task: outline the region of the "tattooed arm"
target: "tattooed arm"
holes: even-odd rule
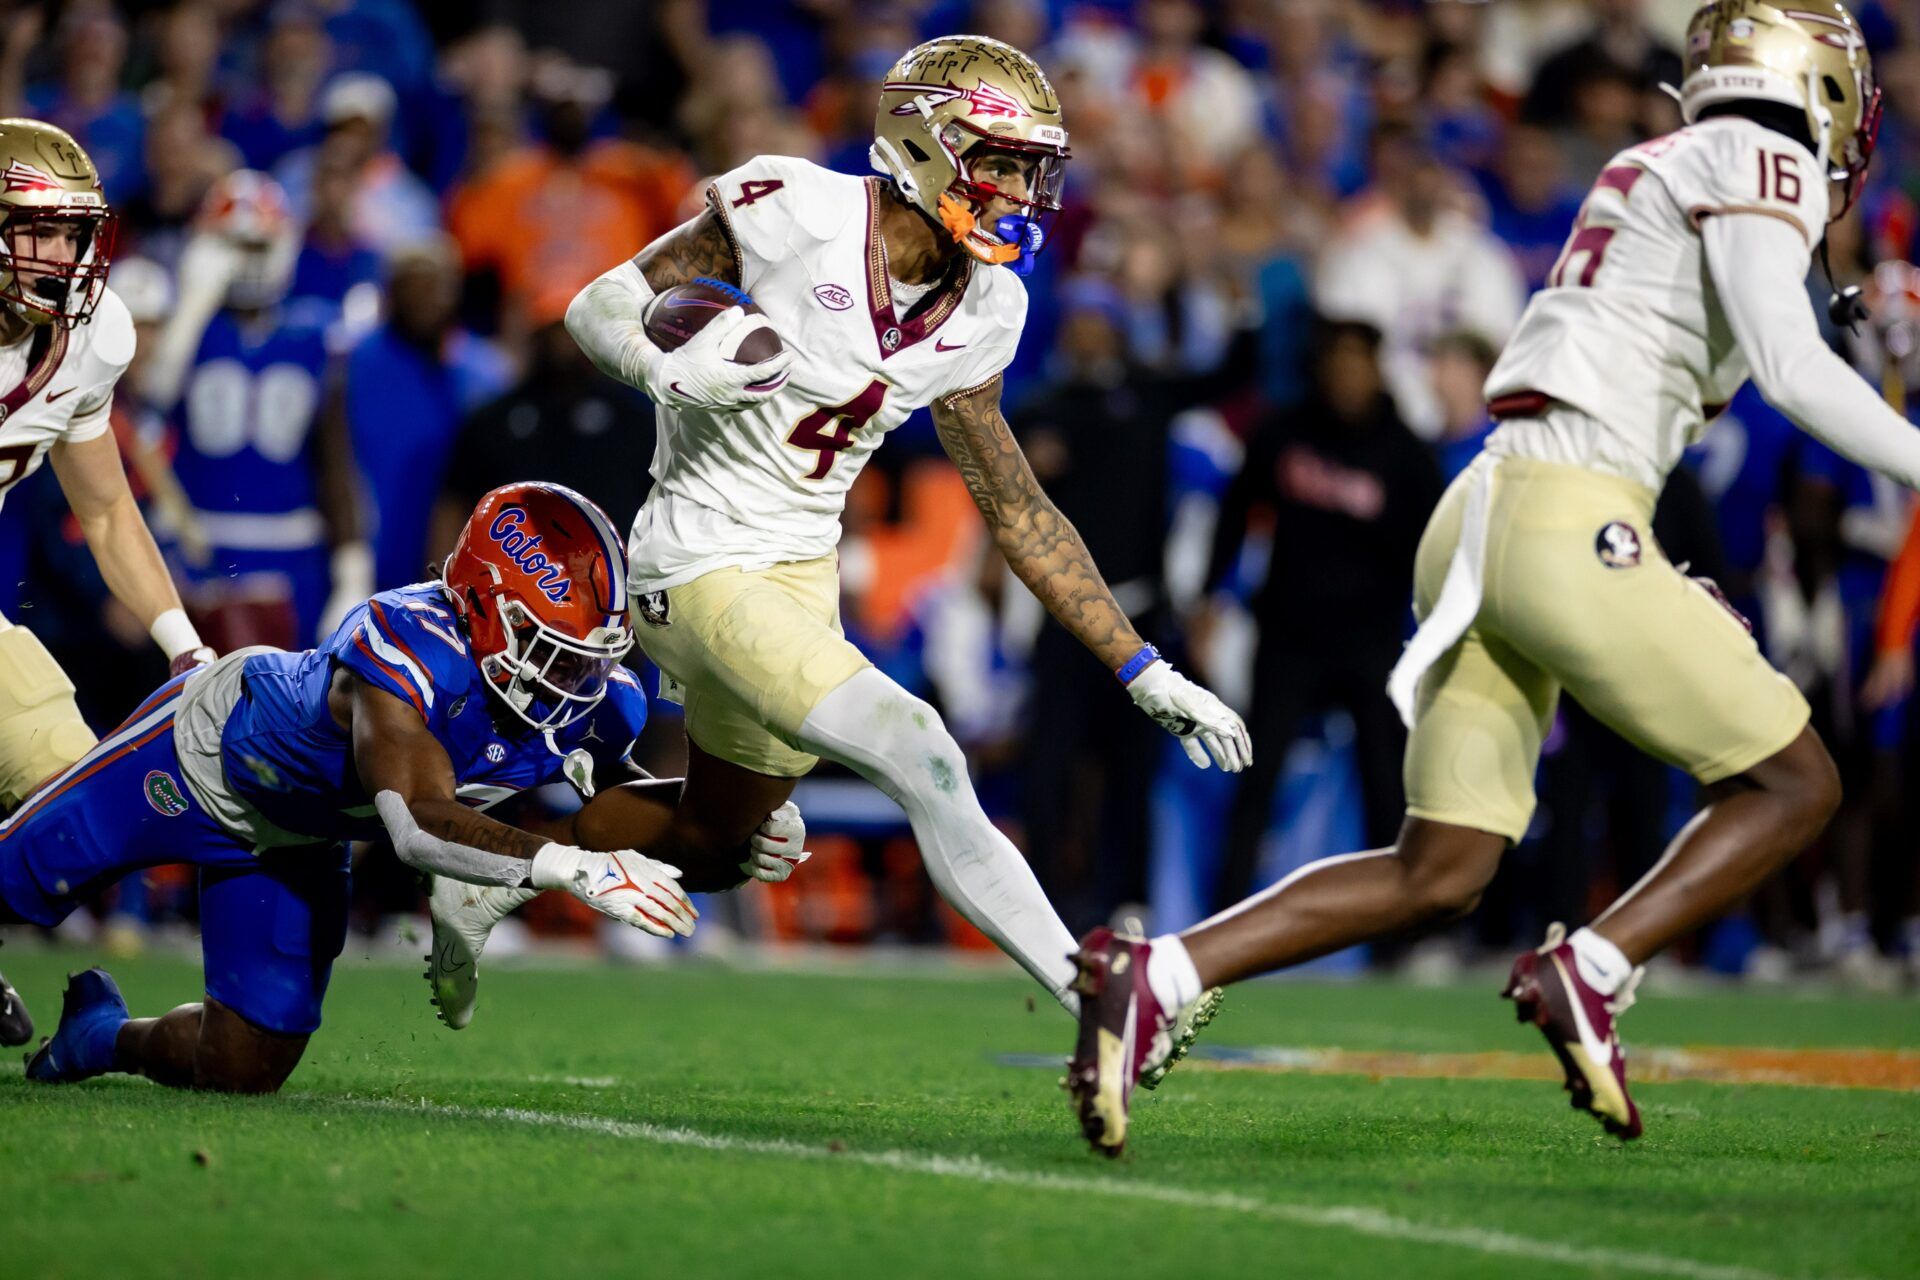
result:
[[[633,258],[632,262],[655,293],[700,278],[718,279],[739,287],[742,280],[739,255],[724,216],[710,204],[705,210],[656,240]]]
[[[784,346],[773,356],[752,365],[736,363],[728,354],[737,351],[746,329],[770,325],[764,316],[749,317],[741,307],[726,308],[674,351],[664,351],[648,337],[644,320],[657,293],[705,276],[737,285],[741,280],[740,258],[720,210],[711,207],[588,284],[572,301],[564,319],[569,332],[600,371],[646,393],[658,404],[681,409],[726,410],[756,401],[777,391],[794,356]]]
[[[530,861],[548,840],[491,819],[457,800],[455,774],[446,750],[428,729],[413,706],[343,669],[337,672],[330,700],[339,714],[340,696],[344,692],[356,772],[365,794],[397,793],[421,831],[440,840],[507,859]]]
[[[1112,670],[1118,669],[1142,649],[1142,640],[1112,596],[1079,534],[1041,489],[1001,410],[1002,379],[997,376],[979,387],[950,395],[932,405],[932,417],[945,451],[951,456],[1012,570],[1057,619]]]

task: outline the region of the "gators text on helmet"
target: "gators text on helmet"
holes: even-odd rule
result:
[[[633,643],[626,619],[626,559],[623,544],[604,511],[584,496],[557,484],[526,482],[506,485],[485,494],[464,527],[442,573],[445,587],[464,623],[475,660],[493,689],[516,715],[538,730],[557,728],[585,716],[604,696],[609,675]]]
[[[1003,239],[999,228],[982,228],[976,220],[985,202],[997,196],[1021,208],[1028,222],[1036,224],[1059,209],[1066,162],[1070,155],[1059,100],[1048,79],[1031,57],[1007,44],[981,36],[959,35],[934,39],[909,50],[887,74],[881,88],[871,160],[875,169],[891,177],[906,201],[946,228],[970,254],[987,263],[1010,263],[1021,254],[1022,245]],[[1025,194],[1001,190],[974,172],[981,158],[988,153],[1013,154],[1028,172]]]

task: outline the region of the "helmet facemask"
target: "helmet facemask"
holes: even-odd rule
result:
[[[1047,228],[1059,210],[1067,156],[1055,148],[987,140],[977,141],[955,157],[956,178],[938,198],[939,221],[962,247],[979,260],[994,265],[1014,263],[1025,253],[1028,258],[1043,244]],[[991,170],[1010,159],[1021,167],[1026,195],[1017,195],[994,182]],[[1011,204],[1019,211],[996,219],[993,228],[979,226],[980,213],[996,200]],[[947,134],[962,133],[962,125],[948,124]]]
[[[50,205],[14,209],[0,224],[0,299],[33,324],[54,323],[65,329],[89,321],[103,294],[117,229],[116,217],[101,205]],[[38,257],[33,250],[38,226],[47,223],[68,223],[77,227],[79,241],[72,262]]]
[[[623,626],[596,626],[584,640],[571,637],[545,624],[517,599],[496,594],[505,650],[484,657],[479,664],[491,687],[515,714],[536,730],[549,731],[574,723],[593,709],[603,699],[610,674],[633,644],[632,632]]]

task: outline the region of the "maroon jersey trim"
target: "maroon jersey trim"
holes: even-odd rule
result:
[[[956,310],[970,283],[975,260],[963,254],[950,278],[930,304],[905,321],[897,321],[880,225],[881,195],[878,178],[866,179],[868,210],[866,238],[869,313],[882,360],[930,337]]]
[[[36,325],[30,349],[28,371],[24,379],[0,399],[0,424],[4,422],[47,386],[63,360],[68,348],[69,340],[66,329],[56,324]]]

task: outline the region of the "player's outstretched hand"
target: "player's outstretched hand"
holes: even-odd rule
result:
[[[678,883],[680,870],[631,850],[595,852],[549,842],[532,858],[532,885],[538,889],[562,888],[594,909],[622,923],[661,937],[691,936],[698,913]]]
[[[210,664],[216,660],[217,655],[211,647],[203,645],[178,654],[171,659],[169,670],[169,678],[178,676],[185,672]]]
[[[789,878],[797,867],[811,856],[804,848],[806,828],[797,806],[788,800],[773,811],[749,840],[749,858],[740,864],[741,870],[754,879],[769,883],[779,883]]]
[[[1156,660],[1126,686],[1136,705],[1180,740],[1188,756],[1197,767],[1209,768],[1209,755],[1224,771],[1239,772],[1252,760],[1250,736],[1242,719],[1214,694],[1177,672],[1164,660]]]
[[[793,350],[784,346],[777,354],[754,364],[737,363],[734,356],[752,331],[771,326],[763,315],[749,315],[737,305],[722,312],[677,349],[664,355],[651,377],[658,399],[672,406],[703,409],[730,409],[747,405],[774,394],[784,383],[793,360]]]

